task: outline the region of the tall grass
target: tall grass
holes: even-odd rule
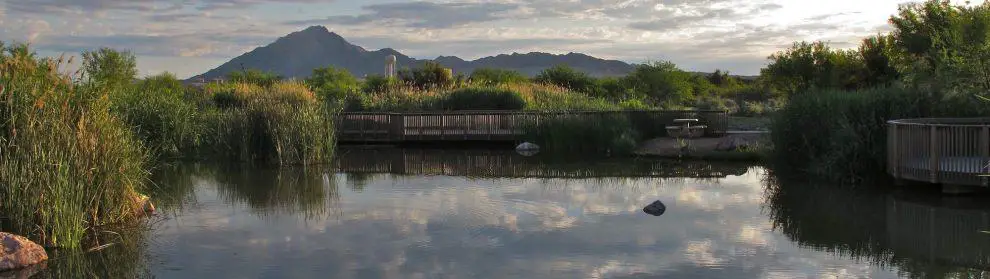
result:
[[[232,84],[209,89],[205,94],[212,94],[215,107],[206,111],[202,120],[205,126],[203,133],[201,154],[209,157],[248,161],[258,161],[280,165],[299,164],[310,164],[328,162],[333,153],[334,142],[333,123],[333,111],[323,102],[318,101],[305,85],[297,82],[279,82],[267,88],[248,84]]]
[[[527,124],[524,128],[524,138],[528,141],[541,145],[541,150],[556,154],[560,154],[576,152],[589,153],[601,155],[625,155],[631,153],[641,139],[641,134],[634,127],[626,116],[608,113],[597,114],[590,122],[588,117],[577,114],[563,114],[550,116]]]
[[[25,47],[11,48],[0,54],[0,130],[0,215],[8,217],[15,232],[27,235],[44,243],[70,248],[78,247],[86,230],[130,219],[135,216],[136,203],[131,199],[141,190],[148,175],[145,170],[146,156],[141,143],[120,118],[111,113],[112,102],[106,88],[99,84],[79,84],[71,76],[58,72],[64,59],[35,58]]]
[[[649,109],[649,106],[638,100],[628,100],[621,102],[614,102],[581,94],[556,85],[531,83],[506,83],[493,85],[467,85],[459,87],[437,87],[422,89],[411,86],[398,85],[364,93],[352,95],[345,102],[347,111],[387,111],[391,112],[449,110],[514,110],[547,111],[601,110],[636,109]]]

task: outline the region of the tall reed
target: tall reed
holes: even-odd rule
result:
[[[24,46],[7,49],[0,54],[0,158],[0,214],[8,218],[14,231],[47,244],[71,248],[78,247],[86,230],[131,219],[136,215],[136,203],[133,199],[142,188],[148,175],[145,170],[146,156],[140,141],[135,138],[124,122],[111,112],[112,101],[106,89],[99,84],[80,84],[70,76],[59,72],[64,59],[35,58]]]

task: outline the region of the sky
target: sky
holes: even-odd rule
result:
[[[734,74],[755,75],[767,62],[767,56],[802,40],[823,40],[839,48],[854,48],[862,37],[890,30],[887,20],[905,0],[495,0],[426,0],[420,1],[356,0],[0,0],[0,41],[27,42],[42,56],[77,55],[82,51],[105,47],[131,51],[136,55],[141,76],[169,71],[183,78],[202,73],[254,48],[265,45],[286,34],[315,25],[322,25],[360,46],[370,50],[390,47],[413,57],[431,59],[441,55],[454,55],[468,60],[505,53],[538,51],[561,54],[575,52],[633,63],[668,60],[687,70],[698,71],[727,70]]]

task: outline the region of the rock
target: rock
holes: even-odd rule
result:
[[[750,141],[743,138],[729,136],[721,140],[716,146],[715,151],[735,151],[748,148],[753,145]]]
[[[0,232],[0,271],[5,271],[26,268],[46,261],[48,258],[47,254],[43,247],[31,241],[24,237],[8,233]]]
[[[526,142],[523,143],[518,145],[516,148],[517,153],[518,153],[524,156],[531,156],[535,155],[539,153],[540,147],[537,145],[532,143]]]
[[[643,208],[643,211],[648,214],[655,216],[660,216],[665,213],[666,209],[666,206],[660,201],[658,200]]]
[[[136,193],[131,194],[131,199],[135,207],[135,214],[138,216],[143,216],[150,215],[154,213],[156,209],[148,196],[142,194]]]
[[[527,150],[527,151],[538,150],[541,148],[537,145],[533,143],[528,142],[524,142],[520,144],[516,147],[517,152],[518,151]]]

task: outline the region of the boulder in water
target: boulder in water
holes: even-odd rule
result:
[[[528,142],[524,142],[520,144],[516,147],[517,152],[518,151],[528,151],[539,150],[540,148],[539,146],[533,143]]]
[[[540,152],[539,151],[540,147],[537,145],[532,143],[526,142],[523,143],[518,145],[516,148],[517,153],[518,153],[524,156],[531,156],[535,155]]]
[[[665,213],[666,209],[666,206],[660,201],[658,200],[643,208],[643,211],[648,214],[655,216],[660,216]]]
[[[4,271],[22,269],[44,262],[48,259],[47,254],[43,247],[31,241],[24,237],[8,233],[0,232],[0,271]]]

